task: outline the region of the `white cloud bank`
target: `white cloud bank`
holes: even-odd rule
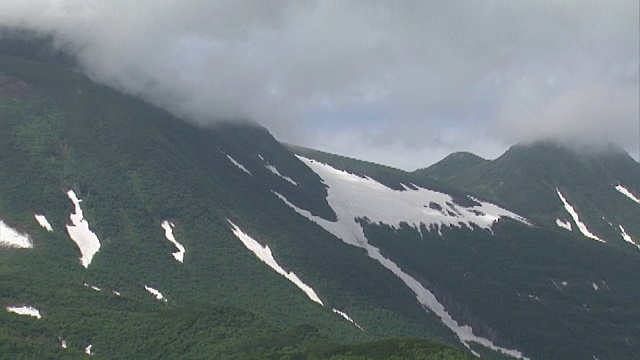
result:
[[[38,1],[8,0],[0,3],[0,24],[54,33],[59,44],[77,53],[83,67],[94,79],[142,96],[192,120],[205,123],[224,118],[252,118],[269,128],[279,139],[410,168],[429,164],[452,150],[470,150],[486,157],[496,156],[514,142],[549,136],[581,142],[616,141],[638,158],[640,132],[639,107],[639,3],[633,0],[606,2],[576,0],[515,2],[506,0],[429,2],[419,1],[284,1],[264,3],[249,1],[114,1],[80,0]]]

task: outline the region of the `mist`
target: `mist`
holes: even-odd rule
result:
[[[0,25],[51,34],[56,46],[74,55],[83,71],[94,80],[153,102],[192,122],[205,125],[228,119],[253,120],[265,126],[280,140],[409,169],[427,166],[453,151],[469,151],[492,159],[515,143],[550,138],[581,144],[618,143],[636,159],[640,157],[639,5],[637,1],[530,1],[455,1],[441,2],[413,1],[310,1],[306,2],[198,1],[20,1],[3,1],[0,5]]]

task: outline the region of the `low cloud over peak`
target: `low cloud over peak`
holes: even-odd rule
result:
[[[143,97],[195,122],[205,123],[232,118],[253,119],[269,128],[281,140],[408,168],[425,166],[453,151],[468,150],[488,158],[496,156],[514,142],[550,137],[572,141],[615,141],[637,158],[640,139],[638,1],[597,2],[593,1],[535,2],[489,1],[408,2],[382,1],[282,1],[265,4],[248,1],[93,1],[89,0],[7,1],[0,3],[0,25],[20,27],[53,34],[58,45],[74,53],[87,73],[96,80]]]

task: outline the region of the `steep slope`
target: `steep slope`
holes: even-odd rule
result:
[[[470,170],[479,165],[487,162],[488,161],[474,154],[467,152],[457,152],[449,155],[437,163],[428,168],[416,171],[416,174],[420,175],[423,177],[431,178],[445,182],[451,177]]]
[[[276,197],[274,190],[321,217],[331,219],[336,216],[326,201],[326,189],[316,174],[256,124],[219,123],[215,128],[196,128],[151,105],[95,84],[62,62],[40,62],[14,54],[0,55],[1,86],[0,107],[0,220],[16,234],[28,235],[33,248],[21,249],[0,246],[0,304],[7,307],[33,307],[42,314],[40,319],[2,312],[2,338],[4,354],[25,351],[24,356],[71,356],[87,351],[110,358],[133,358],[146,353],[151,357],[193,357],[230,352],[236,358],[246,347],[234,348],[236,344],[262,338],[253,348],[265,354],[290,347],[303,354],[314,344],[348,343],[402,336],[436,339],[461,347],[451,332],[435,317],[424,312],[403,283],[360,251],[309,225],[304,219],[289,216],[289,208]],[[323,304],[312,301],[292,282],[260,260],[237,236],[230,223],[268,249],[285,273],[293,273],[317,293]],[[304,337],[282,342],[292,331]],[[414,343],[417,352],[429,350],[429,345]],[[303,332],[294,329],[301,324],[309,328]],[[363,331],[341,313],[356,321]],[[211,341],[220,337],[228,342]]]
[[[457,171],[441,171],[442,167],[439,163],[426,169],[415,171],[414,175],[421,178],[426,177],[444,181],[474,195],[494,201],[531,218],[537,223],[551,226],[555,223],[569,225],[558,225],[559,229],[572,231],[582,237],[601,239],[609,244],[631,249],[639,243],[634,239],[640,239],[640,207],[632,198],[640,194],[640,165],[621,149],[612,145],[598,150],[575,150],[551,141],[546,141],[525,145],[516,145],[495,160],[481,163],[468,169],[460,164]]]
[[[391,168],[306,149],[283,147],[264,128],[251,123],[218,123],[213,127],[195,127],[150,104],[92,82],[65,63],[42,55],[25,57],[19,47],[0,55],[0,216],[6,236],[21,247],[0,246],[0,319],[0,354],[65,358],[88,354],[108,358],[281,358],[344,357],[471,358],[471,350],[487,358],[501,358],[500,353],[529,358],[634,358],[640,344],[636,329],[640,318],[637,253],[589,240],[543,222],[531,225],[515,207],[501,207],[467,195],[437,181]],[[578,182],[572,194],[563,187],[557,188],[572,205],[580,189]],[[630,198],[614,188],[615,195],[634,205]],[[626,166],[622,160],[608,171],[618,171]],[[433,339],[453,347],[443,346],[417,339]],[[566,211],[559,197],[560,211]]]
[[[499,219],[493,211],[479,210],[483,202],[476,199],[472,205],[458,205],[451,201],[438,202],[436,193],[423,198],[430,190],[416,185],[422,181],[417,175],[405,174],[400,184],[414,184],[414,188],[393,189],[380,182],[382,167],[352,159],[307,150],[298,152],[314,159],[300,158],[321,176],[328,187],[328,201],[338,216],[337,222],[310,215],[305,209],[289,204],[298,213],[345,241],[367,249],[368,254],[403,279],[426,308],[431,309],[446,323],[452,319],[451,329],[472,348],[479,342],[464,337],[457,326],[470,325],[474,336],[482,337],[514,355],[516,349],[533,358],[632,358],[640,343],[634,329],[640,317],[634,298],[640,295],[637,289],[638,253],[614,246],[608,246],[558,229],[556,223],[530,225],[517,216],[504,216]],[[463,216],[467,210],[481,219],[493,214],[497,222],[488,227],[481,222],[466,222]],[[441,314],[433,304],[434,299],[448,314]],[[422,214],[414,218],[412,211]]]

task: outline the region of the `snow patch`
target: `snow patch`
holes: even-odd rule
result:
[[[73,190],[69,190],[67,194],[69,198],[74,204],[75,208],[75,212],[70,215],[70,219],[73,225],[67,225],[67,230],[70,237],[77,245],[81,253],[80,261],[85,268],[88,268],[94,256],[99,250],[101,245],[99,240],[95,233],[90,230],[88,221],[83,216],[83,212],[80,205],[81,199],[78,198]]]
[[[185,247],[176,240],[173,234],[173,228],[176,226],[171,222],[164,220],[161,225],[165,231],[165,235],[166,239],[175,245],[179,252],[172,253],[172,254],[176,260],[182,263],[184,262],[184,255],[186,251]]]
[[[578,214],[575,210],[573,206],[569,203],[557,187],[556,189],[557,193],[565,208],[576,224],[579,230],[584,236],[601,242],[606,242],[601,239],[594,234],[590,232],[586,226],[580,219]]]
[[[619,225],[620,232],[623,239],[628,242],[632,244],[637,245],[633,238],[629,235],[627,233],[622,225]]]
[[[466,226],[470,228],[474,226],[490,230],[492,225],[501,217],[508,217],[526,224],[531,224],[525,218],[493,204],[474,199],[479,205],[471,207],[464,207],[456,204],[450,195],[416,186],[416,189],[394,190],[368,177],[364,178],[332,167],[326,164],[298,156],[298,158],[320,176],[328,187],[327,201],[338,217],[338,222],[332,225],[335,235],[347,241],[352,238],[351,234],[354,227],[360,229],[360,225],[352,220],[366,218],[373,223],[382,223],[397,227],[402,223],[406,223],[420,231],[420,225],[424,224],[426,228],[446,226]],[[283,201],[287,202],[282,195],[277,194]]]
[[[570,222],[565,220],[559,219],[559,218],[555,220],[555,221],[557,225],[558,226],[565,229],[569,231],[572,231],[572,226]]]
[[[297,212],[320,226],[346,243],[365,249],[368,256],[377,261],[403,281],[413,292],[420,304],[437,315],[448,328],[455,333],[462,343],[471,350],[470,343],[474,342],[496,351],[518,358],[526,358],[520,351],[499,347],[488,339],[476,336],[470,326],[458,324],[449,314],[437,298],[418,281],[406,273],[391,260],[383,256],[378,248],[368,243],[361,226],[353,219],[367,217],[370,221],[396,225],[405,222],[418,228],[418,224],[438,224],[456,226],[460,223],[469,225],[473,224],[488,229],[500,216],[506,216],[528,224],[526,219],[492,204],[486,203],[471,208],[457,207],[449,195],[425,189],[399,191],[393,190],[369,178],[362,178],[306,158],[298,157],[302,161],[321,177],[328,187],[327,201],[337,215],[337,221],[333,222],[313,215],[309,211],[301,209],[291,203],[282,195],[275,193],[280,199]],[[448,213],[441,209],[449,209]],[[432,201],[435,205],[429,206]]]
[[[167,300],[163,295],[161,292],[156,289],[146,285],[144,285],[144,288],[150,293],[158,300],[162,301],[167,302]]]
[[[238,162],[228,154],[225,154],[228,159],[237,167],[246,173],[250,175],[252,175],[250,171],[248,169]]]
[[[40,319],[42,317],[39,310],[31,306],[6,306],[6,311],[14,313],[21,315],[30,316]]]
[[[237,226],[229,220],[227,220],[232,227],[232,231],[237,238],[244,244],[246,248],[253,252],[256,256],[279,274],[283,276],[300,288],[311,300],[323,306],[325,306],[314,290],[309,286],[301,281],[295,273],[291,272],[286,272],[275,260],[269,247],[267,246],[263,246],[244,232]]]
[[[39,224],[39,225],[49,232],[53,232],[53,229],[51,225],[48,221],[45,215],[39,214],[34,214],[35,221],[36,220]]]
[[[285,180],[294,185],[298,185],[298,183],[291,178],[287,176],[282,175],[275,166],[268,164],[264,166],[273,173],[278,176]]]
[[[640,204],[640,199],[638,198],[632,193],[627,189],[621,185],[617,185],[616,184],[615,189],[632,200],[639,204]]]
[[[90,288],[95,291],[100,292],[102,289],[98,287],[84,283],[83,285],[86,287]]]
[[[20,233],[9,226],[0,219],[0,247],[23,248],[33,248],[33,243],[31,239],[28,235]]]
[[[363,331],[364,331],[362,327],[358,324],[350,317],[345,313],[341,311],[334,308],[333,307],[332,311],[337,314],[341,316],[345,319],[350,322],[359,329]]]

